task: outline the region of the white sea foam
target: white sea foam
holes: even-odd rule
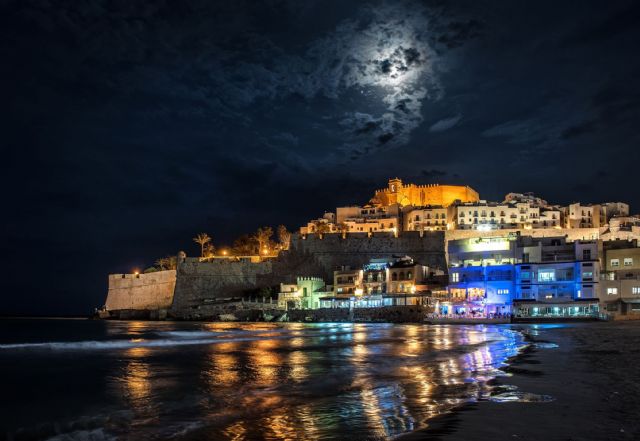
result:
[[[157,333],[157,335],[168,337],[181,338],[187,339],[202,338],[216,338],[225,333],[220,331],[162,331]]]
[[[65,350],[69,351],[78,350],[95,350],[124,349],[140,347],[163,347],[212,344],[234,342],[247,342],[261,340],[281,340],[299,337],[309,337],[335,335],[327,333],[316,333],[299,336],[294,334],[254,336],[231,337],[228,333],[216,333],[203,331],[187,332],[179,332],[174,338],[148,339],[127,339],[78,341],[70,342],[13,343],[9,344],[0,344],[0,350]]]

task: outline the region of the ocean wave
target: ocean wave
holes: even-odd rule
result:
[[[172,337],[184,339],[205,338],[216,338],[223,334],[228,334],[223,331],[160,331],[155,333],[158,335],[168,337]]]
[[[94,350],[125,349],[141,347],[163,347],[197,345],[201,345],[236,342],[247,342],[263,340],[284,340],[299,337],[307,337],[327,336],[336,334],[319,334],[298,336],[294,334],[267,335],[261,336],[257,335],[251,336],[233,337],[226,333],[200,332],[178,332],[178,336],[174,334],[174,338],[146,339],[125,339],[60,342],[18,343],[0,344],[0,351],[13,350],[65,350],[69,351],[78,350]]]

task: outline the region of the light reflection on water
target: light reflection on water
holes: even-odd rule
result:
[[[502,373],[496,370],[523,344],[521,336],[506,326],[387,325],[383,324],[278,324],[113,322],[108,324],[106,338],[129,338],[133,347],[76,354],[91,357],[100,356],[109,373],[100,380],[118,412],[128,412],[130,419],[126,425],[105,425],[104,432],[120,439],[223,439],[236,440],[253,439],[296,440],[345,439],[384,439],[427,426],[431,418],[469,400],[488,398],[490,391],[487,381]],[[136,346],[136,341],[144,342],[153,339],[164,342],[160,346]],[[184,345],[193,338],[198,344]],[[104,412],[114,412],[114,406]]]

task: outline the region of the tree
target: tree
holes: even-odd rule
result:
[[[215,254],[215,248],[211,243],[207,243],[204,247],[204,253],[203,257],[205,257],[209,258],[214,256]]]
[[[236,239],[233,244],[232,251],[233,255],[249,255],[256,254],[257,242],[254,237],[244,234]]]
[[[167,269],[172,270],[178,269],[177,268],[177,258],[175,255],[171,255],[166,257],[167,263]]]
[[[267,226],[268,227],[260,227],[256,232],[253,237],[257,241],[258,245],[258,249],[259,253],[268,252],[268,248],[269,242],[272,236],[273,236],[273,232],[272,228]]]
[[[193,238],[194,242],[198,243],[201,247],[201,257],[205,257],[205,248],[204,248],[206,244],[211,242],[212,239],[205,233],[200,233],[195,237]]]
[[[337,225],[338,231],[342,234],[342,238],[346,238],[346,234],[348,233],[349,229],[348,223],[342,222]]]
[[[291,236],[292,234],[287,229],[284,225],[279,225],[278,228],[278,238],[280,243],[281,249],[286,250],[288,250],[290,246]]]
[[[163,270],[166,268],[168,268],[169,263],[167,258],[160,258],[155,261],[156,266],[161,270]]]

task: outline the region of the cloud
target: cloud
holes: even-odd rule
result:
[[[598,127],[598,122],[591,120],[590,121],[586,121],[579,124],[570,126],[563,130],[560,136],[561,139],[566,140],[580,136],[589,133],[596,131]]]
[[[457,125],[462,118],[462,113],[454,116],[442,119],[430,126],[429,131],[432,132],[439,132],[448,130],[452,128]]]
[[[445,28],[443,34],[438,37],[437,42],[444,45],[450,49],[459,47],[469,40],[476,38],[480,35],[484,25],[479,21],[475,19],[470,19],[465,21],[453,21],[448,23]]]

